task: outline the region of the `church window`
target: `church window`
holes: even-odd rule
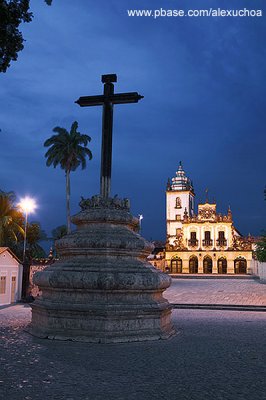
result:
[[[217,245],[220,246],[226,246],[227,242],[225,238],[225,233],[224,231],[220,231],[218,232],[218,236]]]
[[[180,197],[177,197],[176,200],[176,204],[175,208],[182,208],[181,204],[181,200]]]
[[[5,294],[6,292],[6,276],[1,276],[0,283],[0,294]]]
[[[206,246],[210,246],[212,245],[211,232],[209,231],[205,231],[204,236],[203,245]]]
[[[196,236],[196,232],[190,232],[190,236],[189,245],[192,246],[196,246],[198,245],[198,241]]]
[[[209,242],[210,238],[210,231],[205,231],[205,240],[208,240]]]
[[[224,231],[219,231],[218,234],[219,239],[222,240],[225,238]]]

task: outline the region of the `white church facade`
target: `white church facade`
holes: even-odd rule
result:
[[[216,204],[212,203],[207,200],[204,204],[199,204],[197,214],[195,208],[195,195],[192,182],[186,175],[181,163],[180,163],[175,177],[168,181],[166,193],[166,210],[167,238],[164,259],[164,269],[168,272],[173,273],[220,274],[245,274],[250,272],[250,266],[252,258],[252,238],[243,238],[233,224],[232,215],[230,207],[226,215],[217,213]]]

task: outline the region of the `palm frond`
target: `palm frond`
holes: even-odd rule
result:
[[[58,137],[59,136],[68,136],[69,134],[69,132],[64,128],[56,126],[57,127],[53,128],[53,132],[54,132],[58,133],[58,135],[54,135]]]

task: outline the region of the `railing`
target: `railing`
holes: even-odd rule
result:
[[[198,245],[198,240],[196,239],[192,239],[188,240],[188,245],[192,247],[197,247]]]
[[[216,240],[216,242],[217,246],[222,247],[227,246],[227,240],[225,239],[220,239]]]
[[[203,246],[208,247],[213,245],[213,240],[211,239],[204,239],[202,242]]]

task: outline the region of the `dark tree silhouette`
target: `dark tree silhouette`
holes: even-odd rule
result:
[[[22,227],[23,225],[23,216],[21,212],[17,208],[14,204],[14,192],[6,193],[1,191],[0,194],[0,246],[6,246],[8,247],[10,243],[16,244],[18,241],[18,234],[24,236],[24,231]]]
[[[21,23],[28,23],[33,19],[33,15],[30,11],[30,0],[0,0],[0,72],[6,72],[10,65],[11,61],[16,61],[18,57],[18,53],[24,48],[23,42],[25,41],[19,28]],[[52,5],[52,0],[45,0],[47,5]]]

